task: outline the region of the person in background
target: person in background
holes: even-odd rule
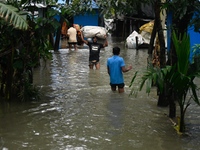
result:
[[[84,43],[81,37],[81,33],[82,35],[81,30],[82,26],[81,25],[79,30],[77,30],[77,45],[82,46],[83,46]]]
[[[108,46],[107,37],[105,34],[105,40],[104,44],[100,43],[97,42],[97,38],[96,36],[92,38],[92,42],[90,42],[84,39],[82,32],[81,34],[81,38],[84,43],[89,46],[89,68],[92,69],[93,69],[95,65],[95,67],[97,70],[100,69],[100,64],[99,59],[100,61],[99,57],[100,59],[100,50],[103,48]]]
[[[64,21],[62,25],[61,34],[61,40],[62,40],[66,39],[67,35],[67,29],[68,31],[67,25],[68,24]]]
[[[120,48],[118,47],[114,47],[113,50],[113,56],[107,59],[107,71],[110,77],[110,83],[111,89],[112,91],[116,91],[116,90],[118,86],[118,91],[119,93],[123,93],[124,91],[124,85],[125,87],[123,73],[127,72],[132,69],[132,66],[130,66],[127,68],[125,67],[125,63],[123,58],[119,56],[120,52]]]
[[[69,50],[71,50],[73,44],[74,47],[74,50],[77,50],[77,45],[76,47],[77,41],[77,30],[72,26],[71,25],[67,32],[68,38]]]

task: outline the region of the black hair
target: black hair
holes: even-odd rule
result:
[[[116,47],[113,48],[113,54],[115,55],[119,55],[120,53],[120,48],[116,46]]]
[[[92,37],[92,41],[95,37],[97,39],[97,36]]]

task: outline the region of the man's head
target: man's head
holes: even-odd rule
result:
[[[116,46],[116,47],[113,48],[113,54],[115,55],[119,55],[120,53],[120,48]]]
[[[97,43],[97,37],[95,35],[92,39],[93,42],[96,43]]]

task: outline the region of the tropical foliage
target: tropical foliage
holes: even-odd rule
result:
[[[114,18],[118,16],[116,15],[122,15],[131,16],[134,14],[138,14],[142,15],[141,9],[142,5],[147,4],[154,3],[154,0],[134,0],[136,1],[130,0],[112,0],[108,1],[102,0],[95,0],[96,4],[97,4],[102,15],[103,15],[107,18]],[[78,14],[84,13],[88,11],[93,11],[92,6],[92,1],[95,1],[93,0],[74,0],[72,1],[66,0],[66,5],[63,5],[63,7],[67,13],[71,16]]]
[[[0,1],[0,17],[6,21],[8,23],[9,23],[13,24],[15,28],[24,29],[26,30],[28,28],[28,24],[26,18],[27,20],[27,12],[20,10],[15,7],[14,6],[3,3],[3,1]]]
[[[54,16],[59,13],[54,9],[46,9],[46,15],[41,17],[37,16],[33,13],[39,9],[35,6],[27,7],[24,6],[25,0],[24,3],[19,3],[14,0],[12,4],[10,1],[6,3],[0,2],[0,7],[1,17],[0,22],[1,24],[0,29],[1,33],[0,46],[0,96],[7,100],[10,100],[14,97],[19,97],[23,100],[32,99],[39,99],[38,91],[33,84],[33,68],[39,65],[39,61],[42,57],[45,60],[51,58],[51,54],[49,50],[53,49],[52,48],[51,39],[56,29],[61,25],[55,20]]]
[[[175,98],[179,105],[180,109],[180,124],[178,124],[178,131],[181,132],[185,132],[185,124],[184,120],[186,111],[191,102],[190,101],[192,98],[199,106],[200,104],[196,91],[198,90],[197,86],[194,82],[194,77],[199,77],[200,73],[200,70],[192,70],[190,67],[189,59],[190,51],[190,40],[189,36],[185,34],[182,36],[177,36],[174,31],[173,33],[173,40],[175,47],[175,48],[177,55],[177,60],[178,60],[176,64],[172,66],[167,66],[163,68],[159,68],[149,67],[144,73],[140,79],[139,82],[139,87],[137,91],[135,88],[134,83],[137,81],[136,78],[138,75],[138,73],[135,74],[131,82],[130,87],[132,87],[132,90],[130,94],[136,94],[137,92],[142,90],[146,82],[146,92],[150,94],[151,88],[154,84],[156,84],[160,92],[163,92],[164,88],[166,90],[164,87],[166,82],[169,85],[168,92],[171,91],[175,92],[177,94]],[[186,96],[191,93],[190,98]]]

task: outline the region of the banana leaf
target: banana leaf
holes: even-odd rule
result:
[[[0,1],[0,17],[4,19],[6,22],[13,24],[14,27],[17,28],[22,29],[26,29],[24,30],[28,29],[28,24],[26,20],[27,14],[26,12],[20,11],[18,9],[11,5],[8,5],[1,2],[3,1]]]
[[[184,74],[187,74],[189,66],[189,62],[190,50],[190,39],[189,35],[188,35],[185,33],[182,38],[180,34],[180,37],[179,38],[177,37],[175,32],[173,32],[172,37],[176,52],[178,60],[177,63],[178,71]]]

